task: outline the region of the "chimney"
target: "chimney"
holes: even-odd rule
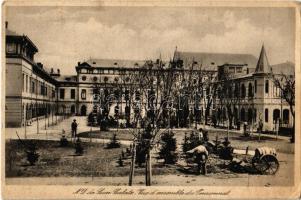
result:
[[[78,64],[77,62],[78,66],[82,63],[78,62]]]
[[[53,74],[54,73],[54,69],[52,67],[50,73]]]
[[[60,69],[57,69],[57,74],[60,75]]]
[[[5,28],[8,29],[8,21],[5,21]]]
[[[38,67],[43,68],[43,64],[39,62],[37,63]]]

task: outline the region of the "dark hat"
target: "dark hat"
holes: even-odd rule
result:
[[[76,121],[76,119],[72,120],[75,121]]]

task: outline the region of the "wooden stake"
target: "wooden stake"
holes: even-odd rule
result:
[[[132,157],[130,171],[129,182],[129,186],[132,186],[133,178],[134,174],[135,160],[136,154],[136,150],[135,143],[133,143],[132,152]]]

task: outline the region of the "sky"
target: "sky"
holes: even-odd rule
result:
[[[80,62],[93,58],[111,58],[141,60],[158,58],[160,54],[163,59],[168,60],[172,58],[176,45],[178,51],[208,52],[219,53],[241,53],[252,54],[258,58],[262,44],[264,44],[270,65],[288,61],[294,62],[294,50],[295,16],[293,8],[250,8],[196,7],[95,7],[70,7],[55,6],[41,7],[33,6],[19,7],[11,6],[6,9],[6,19],[9,29],[18,33],[27,35],[36,45],[39,50],[35,57],[35,62],[41,62],[48,68],[60,68],[62,74],[76,74],[74,67]]]

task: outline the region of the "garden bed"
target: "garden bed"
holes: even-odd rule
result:
[[[130,156],[126,154],[123,160],[124,166],[120,168],[118,161],[123,150],[125,152],[126,147],[122,146],[119,148],[107,149],[105,144],[93,143],[92,144],[83,142],[82,145],[84,148],[84,154],[80,156],[75,155],[75,149],[71,143],[66,147],[60,147],[59,141],[34,140],[37,144],[37,152],[40,154],[38,162],[31,167],[26,159],[25,146],[32,140],[23,140],[24,145],[17,140],[6,140],[6,165],[5,167],[6,177],[45,177],[68,176],[74,177],[86,176],[84,177],[91,176],[128,176],[130,172]],[[153,175],[172,174],[176,172],[176,167],[166,167],[159,163],[154,162],[153,169]],[[144,167],[135,169],[135,175],[143,175],[145,171]]]

